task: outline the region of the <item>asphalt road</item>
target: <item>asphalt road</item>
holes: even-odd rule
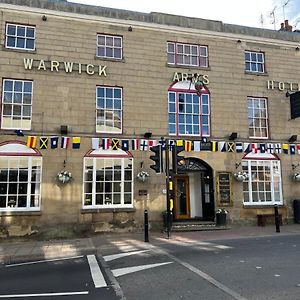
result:
[[[29,262],[13,265],[5,265],[0,268],[0,298],[9,299],[27,298],[31,299],[94,299],[113,300],[117,299],[138,300],[169,300],[183,299],[196,300],[200,299],[209,300],[225,300],[230,299],[247,300],[300,300],[300,235],[279,235],[270,237],[246,238],[206,241],[197,240],[197,235],[187,235],[174,239],[151,239],[151,244],[129,239],[111,242],[102,245],[99,256],[91,255],[51,261]]]
[[[192,239],[160,241],[154,241],[155,246],[144,245],[142,249],[129,242],[118,245],[120,251],[116,251],[116,247],[104,249],[103,254],[106,260],[111,258],[110,254],[124,253],[133,254],[129,256],[115,257],[107,263],[118,281],[127,300],[188,299],[203,299],[208,300],[225,299],[286,300],[300,300],[300,235],[280,235],[271,237],[247,238],[228,240],[221,240],[205,242]],[[134,267],[140,266],[141,270],[132,273]],[[148,270],[142,267],[149,266]]]

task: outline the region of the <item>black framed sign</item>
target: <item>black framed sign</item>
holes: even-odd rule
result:
[[[218,200],[219,204],[224,205],[231,205],[232,203],[232,176],[230,172],[217,172],[217,188]]]

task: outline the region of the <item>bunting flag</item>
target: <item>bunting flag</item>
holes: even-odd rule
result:
[[[113,138],[112,141],[112,145],[111,143],[112,149],[113,150],[118,150],[120,147],[120,140],[118,139]]]
[[[200,152],[201,151],[200,148],[200,143],[202,142],[198,141],[194,141],[194,151],[196,152]]]
[[[218,142],[217,141],[213,141],[211,142],[212,148],[211,152],[212,151],[213,152],[217,152],[218,150]]]
[[[143,151],[147,151],[148,149],[148,140],[144,139],[141,139],[140,142],[140,150]]]
[[[291,155],[295,155],[296,151],[296,145],[295,144],[291,144],[290,147],[290,153]]]
[[[50,140],[51,149],[54,149],[58,147],[58,137],[51,137]]]
[[[243,152],[246,153],[250,153],[251,151],[251,144],[249,143],[244,143],[243,148]]]
[[[61,137],[61,148],[66,149],[69,147],[70,139],[70,137]]]
[[[129,149],[129,140],[122,140],[121,143],[121,149],[124,151],[128,151]]]
[[[176,140],[176,145],[179,146],[184,146],[184,141],[182,140]]]
[[[185,149],[183,149],[187,152],[193,151],[192,150],[192,141],[185,141],[185,146],[184,144]]]
[[[32,148],[36,148],[37,137],[35,136],[28,136],[27,139],[27,147]]]
[[[297,144],[297,152],[300,156],[300,144]]]
[[[104,150],[108,150],[110,147],[110,139],[108,138],[103,138],[102,141],[102,149]]]
[[[139,140],[137,139],[132,139],[131,142],[131,150],[138,150],[139,148]]]
[[[219,141],[219,151],[224,152],[226,152],[227,151],[226,146],[226,142],[225,141],[221,141],[220,143]]]
[[[240,142],[236,142],[235,146],[237,154],[238,153],[242,153],[243,151],[243,144]]]
[[[162,139],[159,141],[159,145],[161,145],[161,150],[165,150],[166,148],[166,143],[164,139]]]
[[[234,146],[235,146],[234,142],[227,142],[227,152],[235,152],[235,150]]]
[[[47,137],[40,137],[40,149],[46,149],[48,148],[48,144],[49,138]]]
[[[73,137],[72,139],[73,149],[78,149],[80,148],[81,138],[79,137]]]
[[[99,141],[101,140],[98,138],[92,138],[92,149],[94,149],[95,150],[100,148]]]
[[[274,145],[272,143],[268,143],[267,146],[267,150],[266,148],[267,153],[272,154],[274,153]]]
[[[23,130],[15,130],[16,135],[19,136],[24,136]]]
[[[282,144],[282,150],[284,154],[288,154],[289,146],[288,144]]]
[[[281,144],[275,144],[274,146],[275,150],[275,154],[276,152],[277,154],[282,152],[281,148]]]
[[[157,145],[157,141],[155,140],[148,140],[148,147],[150,151],[150,148],[156,146]],[[174,142],[175,144],[175,141]]]
[[[251,143],[251,152],[254,153],[259,153],[259,151],[258,144],[256,143]]]
[[[260,153],[265,153],[266,151],[266,144],[264,143],[260,143],[259,146]]]

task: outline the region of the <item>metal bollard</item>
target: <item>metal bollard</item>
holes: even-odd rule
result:
[[[274,207],[275,223],[276,228],[276,232],[280,232],[280,219],[278,211],[278,207],[275,203]]]
[[[148,216],[148,212],[146,209],[144,212],[144,240],[145,242],[149,242],[149,225]]]

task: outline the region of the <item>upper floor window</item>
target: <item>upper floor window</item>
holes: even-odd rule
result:
[[[98,86],[96,93],[96,132],[107,133],[122,133],[122,88],[118,87],[114,87]]]
[[[208,47],[200,45],[192,44],[186,44],[174,42],[167,42],[167,50],[168,64],[177,65],[189,66],[202,67],[208,67]]]
[[[7,48],[14,49],[27,50],[31,50],[31,51],[35,50],[35,27],[32,26],[22,25],[7,23],[6,26],[6,34],[5,47]]]
[[[29,148],[25,145],[17,142],[13,142],[0,145],[0,211],[26,211],[30,210],[33,211],[40,210],[41,187],[42,167],[42,158],[40,154],[37,150]]]
[[[97,34],[97,57],[107,58],[116,59],[121,59],[123,58],[123,54],[122,52],[123,48],[122,43],[122,38],[121,36],[117,36],[101,34]]]
[[[200,96],[197,94],[193,83],[187,82],[178,82],[169,89],[168,98],[169,129],[169,135],[201,136],[205,137],[210,136],[210,97],[208,90],[204,89]]]
[[[264,53],[261,52],[245,51],[245,61],[246,71],[256,73],[264,73],[265,71],[265,64]]]
[[[267,99],[263,98],[258,98],[248,97],[247,101],[248,103],[248,119],[249,133],[249,137],[254,138],[268,138],[269,133],[268,132],[268,118],[267,103]]]
[[[7,79],[3,79],[2,100],[1,129],[22,129],[27,130],[31,129],[32,104],[33,82],[31,81],[19,80]]]
[[[246,155],[242,161],[242,165],[243,171],[248,174],[247,179],[245,179],[243,183],[244,205],[266,205],[283,204],[282,192],[281,175],[280,161],[275,155],[266,153],[254,154],[255,153],[250,153]]]

